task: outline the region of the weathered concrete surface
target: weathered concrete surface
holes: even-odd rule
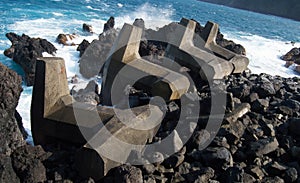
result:
[[[190,20],[183,18],[173,34],[169,42],[166,55],[180,64],[189,68],[195,72],[198,72],[203,79],[222,79],[226,76],[232,73],[239,73],[243,71],[247,68],[249,62],[248,58],[238,55],[217,45],[215,41],[218,31],[218,25],[214,23],[208,22],[201,34],[203,40],[199,40],[199,38],[195,38],[204,45],[194,45],[194,41],[195,37],[196,21]],[[216,55],[212,54],[215,53]]]
[[[206,42],[205,47],[212,51],[217,55],[224,58],[230,62],[234,65],[234,69],[233,73],[240,73],[247,69],[248,63],[249,65],[249,60],[247,57],[240,55],[237,54],[229,50],[222,47],[216,43],[216,40],[217,34],[219,30],[219,25],[215,23],[208,21],[205,26],[202,32],[201,31],[201,36],[204,40]]]
[[[138,52],[139,47],[142,34],[142,29],[138,27],[127,24],[125,24],[122,29],[112,49],[110,59],[106,63],[104,67],[103,76],[102,88],[103,104],[106,105],[112,105],[112,99],[111,95],[112,89],[113,84],[117,85],[121,84],[130,83],[134,84],[136,82],[149,90],[152,95],[156,95],[160,96],[166,100],[171,100],[178,99],[185,93],[186,93],[189,87],[189,81],[185,76],[175,72],[169,69],[149,62],[141,58]],[[146,76],[152,76],[152,79],[144,79],[141,81],[136,81],[136,80]],[[122,96],[117,95],[113,97],[115,101],[120,101]]]
[[[105,124],[105,128],[103,128],[96,133],[91,139],[78,153],[88,152],[92,156],[99,155],[96,160],[88,157],[77,156],[76,163],[82,166],[78,166],[82,177],[87,177],[91,176],[96,179],[100,178],[107,173],[111,169],[122,164],[120,162],[125,163],[126,159],[130,163],[134,162],[134,159],[128,159],[132,150],[137,151],[141,153],[144,149],[145,145],[156,133],[160,125],[152,125],[155,124],[159,124],[161,118],[155,118],[156,121],[151,121],[152,126],[147,126],[149,123],[149,121],[141,120],[139,119],[146,119],[150,114],[150,108],[152,113],[156,116],[161,116],[163,115],[159,108],[155,106],[143,106],[132,109],[137,116],[133,118],[128,118],[124,121],[120,122],[119,117],[114,116]],[[98,173],[101,171],[94,172],[97,166],[97,170],[101,170],[102,175]],[[139,130],[142,125],[144,130]],[[95,165],[95,161],[103,164],[96,163]],[[129,125],[125,125],[129,122]]]
[[[100,154],[104,154],[103,150],[113,150],[117,156],[126,160],[129,155],[131,150],[131,146],[116,146],[115,139],[117,139],[121,142],[125,142],[138,145],[142,149],[148,140],[152,138],[156,133],[160,125],[161,118],[154,118],[158,120],[151,121],[152,126],[148,125],[147,118],[150,114],[158,117],[163,115],[159,108],[155,106],[147,105],[129,109],[117,109],[101,106],[95,106],[88,104],[76,102],[69,93],[64,62],[63,58],[40,58],[37,62],[36,69],[37,73],[33,90],[32,104],[31,109],[31,119],[33,139],[35,144],[45,145],[52,142],[58,143],[62,141],[71,143],[86,148],[90,148],[90,150],[81,150],[77,162],[78,168],[83,176],[92,177],[97,180],[104,176],[110,169],[120,164],[111,160]],[[92,156],[93,158],[89,157],[91,151],[96,151],[98,152]],[[88,174],[85,170],[91,170]],[[100,168],[95,170],[95,166]],[[118,151],[115,149],[122,148]],[[139,127],[143,127],[142,131]],[[91,160],[94,163],[90,164]]]

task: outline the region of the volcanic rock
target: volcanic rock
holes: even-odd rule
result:
[[[12,59],[22,67],[25,73],[25,79],[27,86],[32,86],[34,82],[35,70],[35,66],[37,58],[43,56],[43,52],[47,52],[49,54],[54,54],[57,50],[51,43],[44,39],[38,38],[31,38],[28,36],[24,34],[20,36],[14,33],[7,33],[6,36],[12,43],[12,46],[4,51],[4,55]]]
[[[295,47],[296,48],[292,48],[289,52],[282,56],[280,58],[285,61],[290,61],[294,62],[296,61],[300,61],[300,49]]]
[[[231,153],[226,148],[222,147],[209,147],[202,152],[201,153],[201,158],[204,163],[206,166],[210,166],[215,169],[219,169],[232,166],[233,165],[233,161]]]
[[[143,183],[142,171],[138,168],[133,166],[127,165],[122,165],[113,170],[113,178],[115,183],[121,182],[132,183]]]
[[[12,155],[12,162],[14,169],[19,177],[20,177],[21,181],[25,183],[34,183],[43,182],[47,180],[46,175],[46,169],[43,164],[42,161],[43,161],[47,158],[47,154],[44,151],[40,146],[36,146],[26,145],[21,147],[20,147],[13,152]]]
[[[78,46],[76,50],[80,52],[80,58],[82,56],[87,48],[90,44],[87,40],[84,39]]]
[[[0,154],[0,182],[3,183],[16,183],[20,182],[20,181],[13,169],[11,159],[9,156],[6,156],[2,154]]]
[[[82,29],[84,32],[93,33],[93,27],[91,25],[84,23],[82,27]]]
[[[19,128],[18,123],[15,117],[17,104],[22,90],[21,83],[21,77],[16,73],[0,63],[0,79],[1,77],[0,86],[0,154],[5,154],[9,156],[16,148],[22,146],[25,142]]]
[[[250,152],[251,154],[255,154],[257,156],[261,156],[269,153],[274,151],[278,148],[279,144],[276,138],[274,137],[268,137],[270,138],[262,139],[261,139],[255,142],[250,143]]]
[[[292,134],[298,136],[300,136],[300,118],[291,118],[289,121],[289,130],[291,133]]]
[[[115,22],[114,17],[110,17],[104,25],[103,33],[104,32],[105,32],[114,28]]]
[[[78,37],[77,36],[76,34],[59,34],[56,39],[56,41],[60,44],[62,44],[66,46],[72,46],[77,45],[73,42],[71,41],[73,40]]]

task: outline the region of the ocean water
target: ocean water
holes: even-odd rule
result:
[[[66,63],[68,78],[79,72],[78,64],[79,54],[76,50],[76,46],[63,46],[55,43],[56,36],[61,33],[76,33],[80,37],[75,41],[79,43],[84,39],[91,41],[97,38],[103,29],[103,25],[110,16],[115,16],[116,26],[121,28],[124,23],[132,23],[135,18],[144,18],[146,27],[155,29],[173,21],[178,21],[183,17],[196,19],[203,25],[209,20],[219,23],[221,31],[225,37],[243,45],[246,49],[250,62],[249,67],[253,73],[267,73],[273,75],[279,75],[285,77],[300,77],[293,70],[293,68],[284,68],[284,62],[278,58],[294,47],[289,43],[293,41],[297,43],[293,46],[300,47],[300,22],[287,19],[240,10],[218,5],[209,4],[195,0],[168,0],[164,1],[154,0],[145,1],[139,0],[58,0],[2,0],[0,3],[0,12],[1,16],[0,23],[0,61],[24,77],[24,73],[20,67],[10,59],[6,57],[2,54],[5,49],[10,47],[11,43],[4,35],[8,32],[14,32],[18,34],[26,34],[32,37],[39,37],[44,38],[53,43],[58,50],[56,56],[63,57]],[[17,109],[22,117],[25,128],[30,134],[30,111],[32,87],[27,87],[23,84],[23,90]],[[89,35],[82,33],[81,28],[83,23],[91,24],[97,34]],[[27,141],[31,141],[30,137]]]

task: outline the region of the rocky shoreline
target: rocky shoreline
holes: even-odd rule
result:
[[[258,75],[247,71],[240,74],[231,75],[224,79],[224,83],[216,80],[211,87],[205,82],[201,81],[197,82],[198,96],[202,109],[207,109],[210,104],[211,96],[214,92],[214,88],[218,88],[227,98],[225,109],[226,113],[219,131],[211,144],[204,150],[198,149],[211,134],[203,128],[207,122],[207,118],[202,118],[195,124],[196,128],[191,138],[179,152],[160,162],[153,164],[135,166],[129,165],[123,165],[110,170],[108,174],[98,182],[242,182],[298,182],[298,176],[300,172],[299,160],[300,154],[300,78],[285,78],[263,74]],[[0,127],[0,182],[95,182],[92,177],[79,177],[74,161],[77,147],[62,143],[58,145],[50,144],[45,147],[28,145],[25,141],[26,134],[21,134],[22,130],[16,108],[21,91],[21,78],[13,71],[0,64],[0,74],[2,79],[0,83],[1,96],[0,105],[1,122]],[[167,104],[167,115],[153,141],[158,141],[170,133],[174,127],[174,121],[180,112],[180,106],[178,101],[173,101]],[[164,45],[158,42],[144,41],[140,47],[140,52],[151,59],[163,55]],[[106,52],[110,47],[115,34],[111,18],[107,24],[105,34],[99,35],[98,46]],[[245,54],[245,50],[242,46],[226,40],[219,33],[217,43],[240,54]],[[171,24],[160,29],[161,32],[165,32],[173,26]],[[204,110],[200,113],[204,116],[209,115],[209,110]],[[179,136],[172,145],[175,146],[181,141]],[[156,153],[153,158],[163,158],[162,154]],[[135,23],[143,27],[141,20],[137,20]],[[152,30],[148,30],[148,34],[156,34]],[[51,47],[49,53],[53,53],[55,49]],[[79,62],[83,63],[84,55]],[[201,28],[199,23],[199,32]]]

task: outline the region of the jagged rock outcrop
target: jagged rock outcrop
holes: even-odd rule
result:
[[[296,62],[294,63],[300,64],[300,49],[295,47],[296,48],[292,48],[289,52],[279,58],[283,59],[281,60],[287,61]]]
[[[87,48],[90,44],[87,40],[84,39],[78,46],[76,50],[80,52],[80,58],[82,56]]]
[[[72,40],[76,39],[78,36],[75,34],[59,34],[56,39],[56,40],[59,44],[63,44],[65,46],[72,46],[76,45]]]
[[[110,30],[114,28],[115,22],[114,17],[110,17],[104,25],[103,32],[109,31]]]
[[[289,67],[294,64],[296,65],[295,69],[299,74],[300,72],[300,48],[298,48],[294,47],[296,48],[292,48],[289,52],[279,58],[283,59],[282,60],[286,61],[285,67]]]
[[[92,25],[91,25],[84,23],[82,27],[83,32],[93,33],[93,29]]]
[[[37,146],[26,145],[16,149],[12,154],[11,159],[12,157],[12,164],[16,173],[22,182],[27,183],[33,183],[44,182],[47,180],[46,173],[46,169],[42,162],[43,161],[47,159],[51,154],[45,152],[42,148],[43,147]]]
[[[16,148],[21,146],[25,144],[25,142],[19,128],[18,123],[15,117],[16,109],[20,95],[22,91],[21,83],[22,83],[21,77],[15,72],[7,68],[7,67],[0,63],[0,79],[1,77],[0,86],[0,148],[0,154],[4,154],[9,156]]]
[[[5,183],[16,182],[20,182],[20,180],[14,171],[12,163],[10,156],[14,150],[15,150],[19,147],[23,146],[25,143],[24,139],[18,125],[18,123],[14,115],[17,114],[16,107],[18,103],[19,98],[22,91],[21,82],[22,82],[21,77],[17,75],[17,73],[7,68],[7,67],[0,63],[0,79],[1,77],[0,84],[0,182]]]
[[[42,52],[46,52],[49,54],[53,54],[55,53],[57,49],[49,42],[45,39],[37,38],[31,38],[28,36],[24,34],[20,36],[14,33],[7,33],[6,36],[11,42],[12,46],[4,51],[4,55],[12,59],[22,67],[25,73],[25,81],[27,85],[28,86],[32,86],[34,83],[35,70],[36,60],[38,57],[42,57]]]

